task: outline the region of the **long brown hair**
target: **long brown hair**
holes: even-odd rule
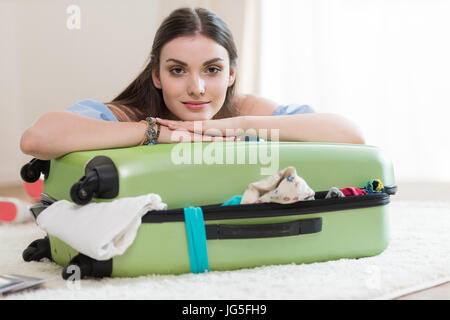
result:
[[[203,35],[215,41],[222,46],[228,51],[230,67],[236,67],[237,63],[237,50],[231,33],[225,22],[215,14],[209,10],[204,8],[179,8],[171,13],[162,23],[157,31],[154,39],[150,56],[150,61],[144,69],[131,84],[109,103],[122,109],[124,105],[136,115],[138,119],[143,119],[147,116],[166,118],[171,118],[171,114],[165,104],[161,90],[155,87],[152,80],[152,70],[156,70],[159,78],[159,72],[160,56],[163,46],[170,41],[181,36],[193,36],[199,34]],[[234,97],[235,91],[236,79],[232,86],[228,87],[225,100],[222,107],[213,119],[231,117],[235,112],[232,102]]]

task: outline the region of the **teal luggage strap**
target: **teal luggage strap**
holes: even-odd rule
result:
[[[203,214],[201,207],[191,207],[184,208],[184,213],[188,242],[189,254],[191,270],[192,273],[201,273],[206,271],[210,271],[207,252],[206,233]],[[221,205],[223,206],[240,204],[242,196],[236,196]]]
[[[206,271],[210,271],[207,252],[206,238],[206,234],[203,216],[203,210],[199,207],[192,207],[184,208],[184,213],[188,242],[189,252],[191,271],[193,273],[201,273]]]

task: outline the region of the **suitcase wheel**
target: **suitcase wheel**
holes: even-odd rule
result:
[[[22,256],[25,262],[33,261],[39,261],[43,258],[47,258],[51,260],[52,260],[51,256],[50,243],[48,237],[44,237],[46,238],[36,240],[31,243],[23,252]]]
[[[72,186],[70,192],[70,196],[74,203],[78,204],[79,205],[84,205],[89,203],[93,197],[94,193],[95,192],[91,189],[85,188],[83,182],[79,181]]]
[[[119,194],[119,177],[117,169],[111,159],[105,156],[98,156],[87,162],[85,169],[85,175],[71,187],[70,195],[73,202],[79,205],[84,205],[90,202],[93,197],[104,199],[113,199]]]
[[[24,165],[21,169],[21,175],[22,179],[26,182],[31,183],[35,182],[40,178],[41,172],[44,174],[44,177],[46,180],[49,174],[50,166],[50,160],[41,160],[34,158],[28,163]]]
[[[62,275],[63,279],[67,280],[69,279],[80,280],[86,277],[94,277],[98,278],[111,276],[112,270],[112,259],[104,261],[99,261],[91,258],[85,255],[80,253],[72,259],[64,269],[63,268]]]

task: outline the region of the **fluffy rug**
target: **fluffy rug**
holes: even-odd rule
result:
[[[6,224],[0,225],[0,274],[14,273],[48,279],[47,283],[39,289],[25,291],[3,297],[6,299],[186,299],[345,299],[391,299],[418,290],[427,288],[450,280],[450,233],[447,228],[450,224],[450,202],[397,201],[393,200],[391,204],[391,245],[379,256],[354,260],[345,259],[314,264],[270,266],[226,272],[212,272],[204,274],[189,274],[174,276],[161,276],[155,275],[136,278],[85,280],[74,282],[66,282],[61,277],[61,267],[51,262],[23,262],[21,255],[25,247],[34,240],[46,235],[33,223],[11,225]]]

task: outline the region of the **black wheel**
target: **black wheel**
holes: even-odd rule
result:
[[[50,244],[49,240],[46,236],[45,238],[36,240],[31,243],[23,252],[22,256],[25,262],[33,261],[39,261],[43,258],[47,258],[51,260],[51,257]]]
[[[32,183],[37,181],[40,177],[40,170],[36,166],[32,166],[32,163],[26,163],[22,168],[20,173],[22,178],[25,182]]]
[[[68,280],[79,280],[83,279],[87,277],[92,277],[99,278],[107,276],[107,277],[111,276],[112,270],[112,259],[104,261],[98,261],[80,253],[72,259],[62,271],[62,275],[63,279]]]
[[[71,198],[73,202],[79,205],[84,205],[89,203],[93,197],[93,192],[85,189],[83,187],[83,183],[81,182],[76,182],[72,187],[70,193]]]

